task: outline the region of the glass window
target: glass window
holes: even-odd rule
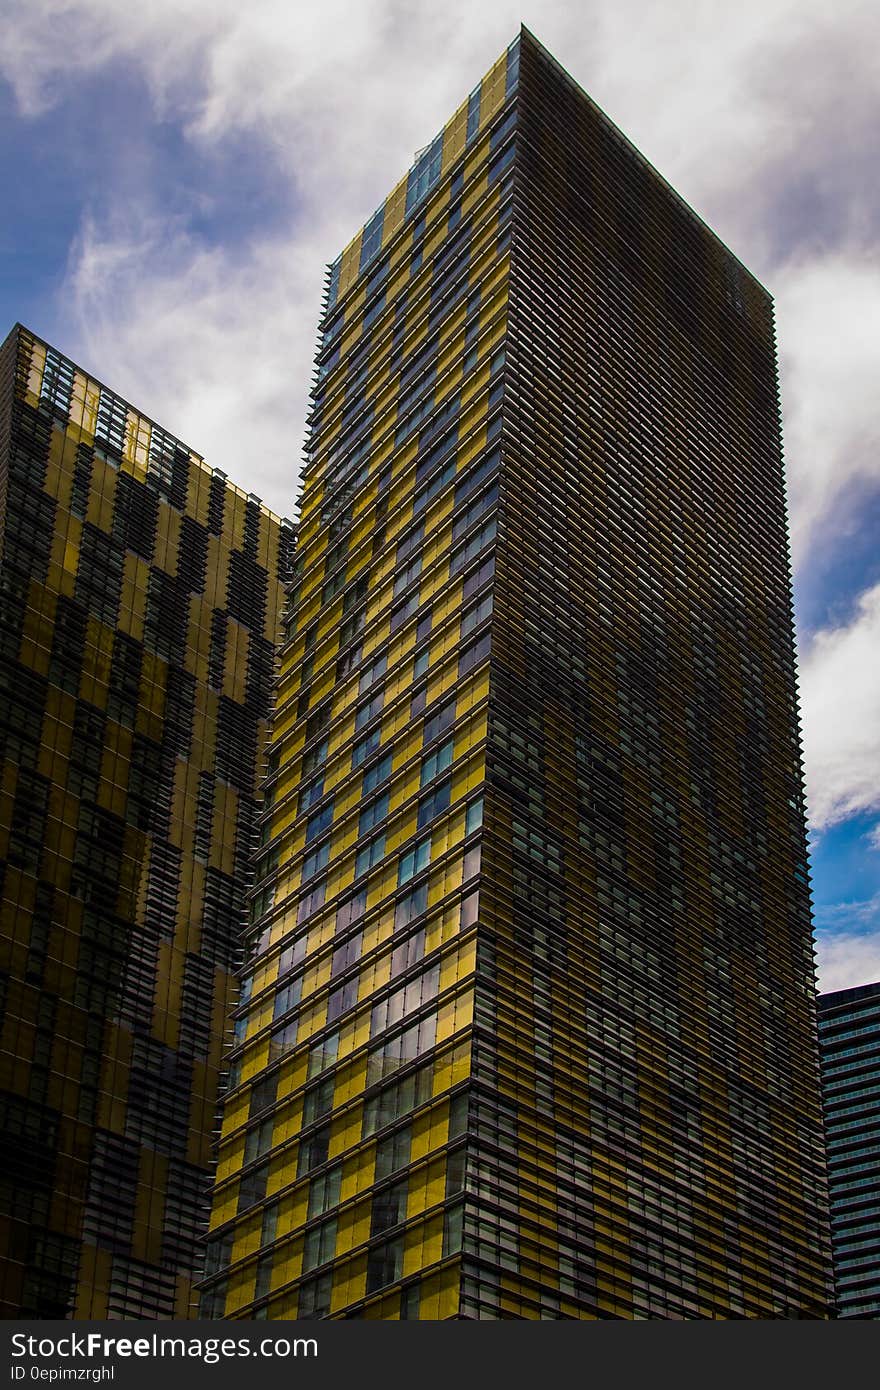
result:
[[[304,1095],[302,1122],[304,1127],[332,1111],[335,1081],[334,1076],[329,1076],[307,1089]]]
[[[430,862],[431,846],[430,837],[426,837],[412,849],[401,857],[399,865],[398,884],[400,886],[407,882],[418,872],[427,867]]]
[[[417,829],[421,830],[430,823],[439,815],[448,809],[450,803],[451,789],[451,777],[437,784],[430,793],[419,800]]]
[[[359,271],[362,272],[376,256],[381,248],[384,222],[384,203],[364,227],[362,239]]]
[[[298,1178],[304,1176],[315,1168],[321,1166],[327,1159],[329,1150],[330,1130],[330,1123],[325,1123],[310,1136],[301,1141],[298,1159],[297,1174]]]
[[[407,1182],[404,1180],[382,1189],[373,1196],[371,1210],[371,1225],[370,1234],[371,1238],[392,1229],[405,1220],[407,1204]]]
[[[386,838],[383,832],[366,845],[357,853],[355,863],[355,876],[359,877],[370,870],[384,857]]]
[[[355,730],[358,731],[364,727],[381,712],[384,701],[384,691],[380,690],[359,706],[356,712],[355,721]]]
[[[321,871],[327,864],[329,859],[330,845],[328,841],[310,854],[303,860],[301,875],[301,879],[304,883]]]
[[[483,811],[483,798],[481,797],[468,806],[466,816],[466,835],[470,834],[482,825]]]
[[[442,704],[425,722],[423,734],[423,741],[426,745],[446,731],[454,723],[455,715],[455,698],[453,697]]]
[[[353,746],[352,753],[352,769],[358,767],[366,758],[372,752],[380,745],[381,730],[376,728]]]
[[[334,808],[332,798],[321,810],[310,817],[307,823],[305,841],[306,845],[316,838],[332,824]]]
[[[372,662],[361,674],[359,682],[359,694],[363,694],[379,679],[386,673],[387,665],[387,654],[384,654]]]
[[[367,1269],[366,1292],[369,1294],[401,1278],[403,1263],[403,1238],[399,1237],[394,1240],[388,1241],[369,1251],[367,1259]]]
[[[385,792],[366,805],[360,813],[358,833],[359,837],[372,829],[378,824],[384,820],[388,813],[389,793]]]
[[[336,1239],[336,1218],[333,1217],[307,1232],[304,1240],[302,1272],[305,1273],[334,1258]]]
[[[329,1169],[311,1179],[309,1187],[309,1195],[307,1217],[308,1221],[317,1217],[337,1206],[339,1202],[342,1168],[342,1164],[336,1164]]]
[[[390,775],[392,767],[392,755],[389,751],[377,762],[365,771],[363,776],[362,793],[366,794],[378,787]]]
[[[441,174],[443,147],[443,133],[441,132],[430,145],[423,150],[410,171],[407,184],[406,203],[406,216],[410,214],[421,200],[437,182]]]

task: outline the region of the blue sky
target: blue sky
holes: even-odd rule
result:
[[[813,873],[822,985],[836,988],[880,978],[880,422],[880,189],[875,170],[880,116],[880,14],[862,0],[747,0],[739,5],[681,0],[555,0],[526,7],[503,0],[404,4],[399,0],[253,0],[156,0],[135,9],[112,0],[33,0],[5,16],[0,67],[0,173],[6,203],[0,238],[0,334],[21,319],[283,513],[293,508],[323,270],[525,22],[776,297],[790,504]]]

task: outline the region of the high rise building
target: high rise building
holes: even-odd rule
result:
[[[11,1317],[167,1318],[192,1316],[192,1276],[202,1263],[201,1246],[226,1025],[236,994],[247,863],[256,808],[258,750],[264,738],[275,643],[294,533],[262,504],[20,325],[0,349],[0,970],[0,1316]]]
[[[293,597],[281,661],[255,914],[223,1123],[203,1311],[232,1317],[513,1318],[825,1317],[831,1291],[811,938],[772,311],[770,297],[524,29],[330,269],[313,397]]]
[[[880,982],[821,995],[819,999],[819,1031],[828,1160],[837,1315],[841,1318],[880,1319]]]

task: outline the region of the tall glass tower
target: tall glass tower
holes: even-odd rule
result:
[[[232,1317],[509,1318],[824,1317],[831,1298],[810,923],[772,311],[762,288],[524,29],[331,268],[317,362],[293,597],[281,663],[249,958],[223,1123],[203,1311]]]
[[[191,1317],[194,1275],[199,1267],[227,1021],[235,1000],[247,877],[278,630],[294,536],[292,528],[163,429],[27,329],[16,325],[0,352],[0,1318],[153,1318]]]
[[[828,1158],[837,1314],[840,1318],[880,1319],[880,981],[823,995],[819,998],[819,1027]]]

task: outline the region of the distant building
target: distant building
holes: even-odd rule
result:
[[[293,540],[292,528],[24,327],[16,326],[0,350],[0,940],[0,1194],[0,1317],[167,1318],[191,1316],[191,1281],[197,1268],[227,1016],[234,1001],[247,869],[276,638]]]
[[[821,995],[819,1001],[819,1027],[831,1204],[832,1235],[838,1318],[880,1319],[880,982]]]
[[[253,921],[214,1194],[204,1312],[238,1318],[825,1318],[830,1300],[830,1248],[772,304],[768,294],[524,29],[329,270],[290,613],[281,657]]]

